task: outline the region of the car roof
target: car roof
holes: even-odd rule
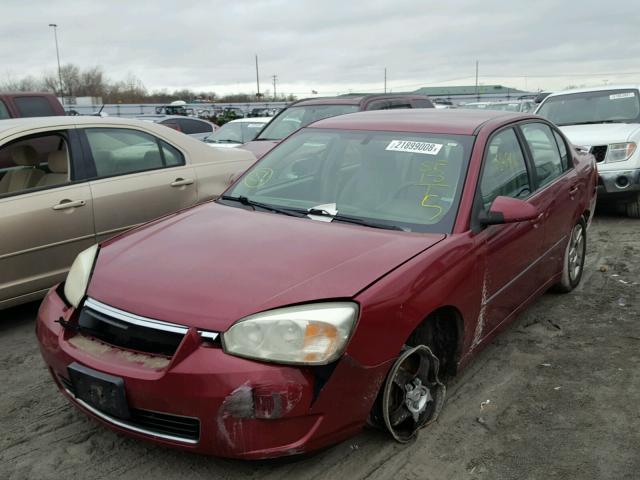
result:
[[[528,118],[541,118],[532,115],[519,113],[491,110],[437,109],[398,109],[396,110],[381,110],[352,113],[320,120],[311,124],[307,128],[386,131],[395,131],[425,133],[442,133],[470,135],[475,133],[477,129],[489,122],[497,125]]]
[[[547,98],[563,95],[579,93],[583,93],[600,91],[621,90],[626,90],[633,89],[640,90],[640,84],[619,84],[617,85],[602,85],[591,87],[579,88],[566,90],[552,93],[547,96]]]
[[[0,120],[0,132],[15,129],[20,129],[31,128],[36,129],[40,128],[73,126],[92,125],[103,123],[106,125],[117,125],[137,127],[142,124],[149,124],[140,119],[122,118],[109,116],[103,117],[89,115],[85,116],[60,116],[38,117],[29,117],[6,119]]]
[[[333,97],[323,97],[302,99],[289,105],[289,107],[296,106],[329,105],[359,105],[364,102],[379,99],[410,98],[421,99],[430,97],[418,94],[369,94],[355,95],[348,95]]]

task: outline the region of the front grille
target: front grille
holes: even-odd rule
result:
[[[188,441],[190,443],[197,443],[200,435],[200,423],[198,418],[182,416],[140,409],[130,408],[130,418],[123,420],[113,418],[101,412],[101,416],[105,419],[120,426],[139,432],[176,440]],[[75,397],[75,390],[70,380],[64,377],[58,375],[57,377],[65,389]]]
[[[595,156],[596,162],[603,162],[605,159],[607,151],[607,145],[603,145],[599,146],[592,146],[589,152]]]
[[[169,356],[173,355],[187,332],[187,327],[149,319],[115,309],[92,299],[88,299],[81,311],[78,322],[79,331],[111,345],[141,352]]]

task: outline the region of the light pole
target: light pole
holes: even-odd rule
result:
[[[54,23],[50,23],[48,26],[53,28],[55,41],[57,61],[58,73],[60,88],[60,94],[62,102],[64,106],[64,96],[62,78],[61,73],[60,60],[58,43],[57,34],[57,29],[58,25]]]

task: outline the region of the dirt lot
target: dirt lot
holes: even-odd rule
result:
[[[295,478],[316,479],[410,479],[639,479],[640,475],[640,307],[640,223],[610,214],[599,214],[590,230],[586,273],[580,288],[568,296],[546,294],[485,351],[449,388],[449,396],[439,421],[408,446],[397,445],[380,432],[369,430],[333,448],[307,458],[269,462],[242,462],[203,457],[162,448],[111,433],[79,413],[58,393],[41,360],[34,337],[34,319],[38,305],[29,305],[0,313],[0,479],[44,478],[141,480],[166,478],[215,479],[253,478],[262,480]]]

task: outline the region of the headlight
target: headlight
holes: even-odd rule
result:
[[[98,250],[97,244],[79,253],[72,265],[67,277],[64,288],[64,294],[68,302],[76,308],[77,308],[85,295],[95,260]]]
[[[636,149],[636,143],[632,142],[622,143],[610,144],[608,147],[605,162],[617,162],[624,161],[628,159],[632,156]]]
[[[320,365],[332,362],[342,354],[355,324],[358,314],[358,305],[350,302],[329,302],[276,309],[249,316],[240,320],[221,336],[225,352],[244,357],[282,363],[313,365]]]

